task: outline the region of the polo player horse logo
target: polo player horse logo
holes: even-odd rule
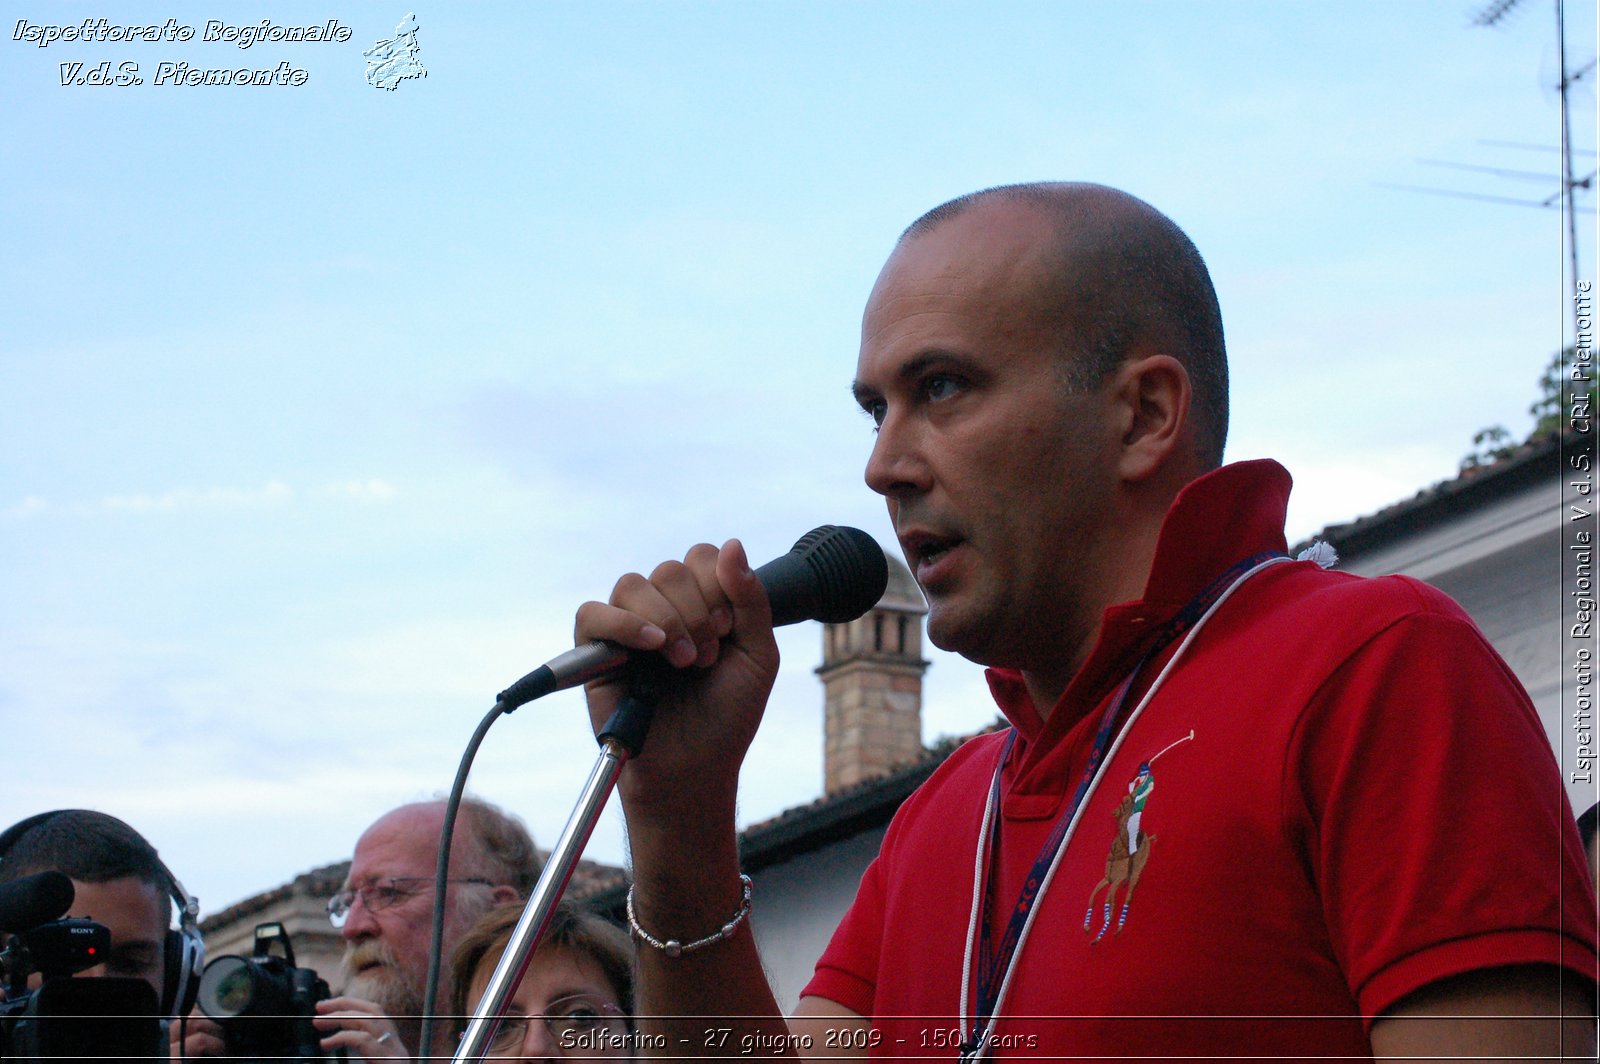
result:
[[[1112,916],[1120,891],[1121,901],[1113,935],[1119,934],[1127,920],[1134,892],[1158,838],[1139,829],[1142,814],[1155,785],[1152,767],[1155,760],[1176,746],[1195,737],[1192,730],[1188,735],[1171,744],[1147,761],[1141,763],[1137,774],[1128,786],[1128,793],[1118,804],[1113,814],[1117,827],[1111,843],[1104,877],[1091,892],[1084,920],[1084,933],[1092,931],[1096,897],[1105,890],[1101,925],[1092,942],[1098,943],[1112,927]]]

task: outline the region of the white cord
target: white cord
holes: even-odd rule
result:
[[[975,1062],[988,1056],[993,1029],[1000,1016],[1017,967],[1016,962],[1024,947],[1046,892],[1061,862],[1083,813],[1133,724],[1153,698],[1208,620],[1246,581],[1266,568],[1292,559],[1281,555],[1267,560],[1241,574],[1210,606],[1192,627],[1118,732],[1096,771],[1082,800],[1074,811],[1062,840],[1041,883],[1010,958],[993,1009],[971,1060]],[[968,954],[964,961],[962,985],[962,1012],[964,1033],[972,935],[969,929]],[[986,849],[983,836],[988,834],[989,816],[986,806],[985,824],[976,858],[980,883],[982,863]],[[972,918],[975,923],[981,906],[981,887],[974,887]],[[991,804],[995,788],[991,787]],[[997,774],[1003,766],[996,766]]]

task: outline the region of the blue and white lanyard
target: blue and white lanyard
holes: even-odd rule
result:
[[[975,858],[972,903],[963,962],[961,998],[962,1061],[979,1061],[988,1054],[993,1030],[1014,975],[1016,959],[1030,931],[1041,900],[1074,833],[1084,804],[1094,792],[1124,738],[1211,616],[1244,582],[1264,569],[1291,559],[1279,552],[1262,552],[1236,563],[1205,588],[1170,619],[1109,700],[1101,719],[1084,773],[1076,791],[1030,869],[998,945],[992,942],[987,914],[993,885],[987,867],[998,855],[1001,778],[1017,734],[1011,730],[998,759],[987,798]],[[1184,639],[1120,729],[1114,727],[1142,669],[1181,635]]]

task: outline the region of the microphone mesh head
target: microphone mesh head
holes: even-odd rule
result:
[[[819,598],[811,617],[827,623],[847,622],[865,614],[881,599],[887,587],[888,575],[887,561],[881,547],[868,533],[852,527],[825,525],[812,530],[796,542],[790,553],[803,559],[816,576]]]

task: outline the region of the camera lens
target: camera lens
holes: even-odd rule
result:
[[[198,1000],[203,1011],[212,1018],[223,1019],[251,1013],[251,1005],[257,995],[257,977],[253,966],[246,958],[238,956],[223,956],[206,965],[201,978]]]

